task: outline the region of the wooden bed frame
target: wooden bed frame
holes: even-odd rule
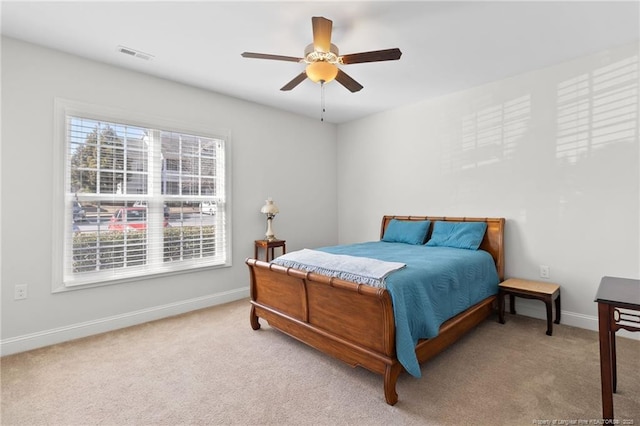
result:
[[[360,366],[384,376],[384,393],[387,404],[393,405],[397,402],[396,381],[403,368],[396,357],[394,316],[391,298],[387,290],[273,264],[253,259],[246,259],[250,272],[250,292],[251,299],[250,324],[255,331],[260,328],[259,318],[263,318],[273,327],[325,353],[335,357],[354,367]],[[422,363],[444,350],[491,314],[495,307],[496,295],[487,298],[444,323],[436,337],[419,341],[416,347],[417,360]],[[504,218],[456,218],[421,216],[383,216],[380,234],[381,238],[390,220],[438,220],[458,222],[469,221],[487,223],[487,230],[480,248],[490,253],[495,261],[500,281],[504,279]]]

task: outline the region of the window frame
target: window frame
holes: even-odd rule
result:
[[[231,180],[231,132],[200,123],[174,120],[116,108],[92,104],[60,98],[54,98],[53,173],[53,186],[52,190],[53,200],[51,213],[52,233],[52,293],[112,285],[127,282],[151,279],[155,277],[189,273],[200,270],[232,267]],[[99,280],[82,280],[78,283],[65,283],[65,269],[68,253],[72,245],[73,233],[71,229],[72,215],[71,203],[75,201],[74,194],[67,193],[67,185],[70,172],[68,158],[69,148],[67,134],[67,116],[73,116],[152,129],[156,131],[174,132],[216,139],[224,141],[224,202],[216,207],[223,213],[224,245],[225,255],[222,263],[213,265],[195,261],[182,260],[179,264],[174,264],[138,275],[126,275],[109,279],[104,277],[108,272],[94,274]],[[141,197],[136,195],[120,195],[117,197],[131,202]],[[178,199],[184,197],[165,194],[164,197]],[[203,199],[207,196],[190,196],[191,199]]]

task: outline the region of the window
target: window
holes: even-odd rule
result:
[[[54,211],[54,253],[58,259],[54,264],[54,291],[116,282],[155,274],[170,273],[198,268],[230,265],[230,224],[228,218],[228,137],[211,130],[186,125],[162,124],[161,120],[134,116],[71,102],[58,100],[56,109],[58,130],[55,186],[54,191],[58,200]]]

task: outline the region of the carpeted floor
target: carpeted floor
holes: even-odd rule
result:
[[[596,332],[555,324],[553,337],[545,336],[546,324],[541,320],[509,315],[504,326],[491,317],[459,342],[423,366],[420,380],[403,373],[398,382],[399,401],[394,407],[384,403],[382,377],[359,368],[354,369],[292,339],[262,323],[262,329],[254,332],[249,325],[249,300],[243,300],[155,322],[2,358],[1,363],[1,425],[181,425],[243,424],[460,425],[598,424],[601,414],[598,338]],[[640,424],[640,341],[618,338],[618,393],[614,397],[615,413],[621,424]]]

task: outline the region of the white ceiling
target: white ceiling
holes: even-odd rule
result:
[[[321,87],[307,80],[289,92],[281,92],[280,88],[304,69],[299,63],[242,58],[240,54],[245,51],[301,57],[306,45],[312,41],[311,16],[322,16],[333,20],[333,43],[345,54],[398,47],[404,53],[399,61],[344,65],[342,69],[365,87],[360,92],[351,93],[335,81],[325,86],[326,122],[347,122],[370,114],[468,88],[634,41],[639,39],[639,1],[497,2],[418,1],[406,2],[378,1],[335,2],[211,1],[104,1],[50,2],[2,1],[2,34],[92,59],[312,117],[320,118]],[[127,56],[117,51],[119,44],[155,56],[149,61]]]

